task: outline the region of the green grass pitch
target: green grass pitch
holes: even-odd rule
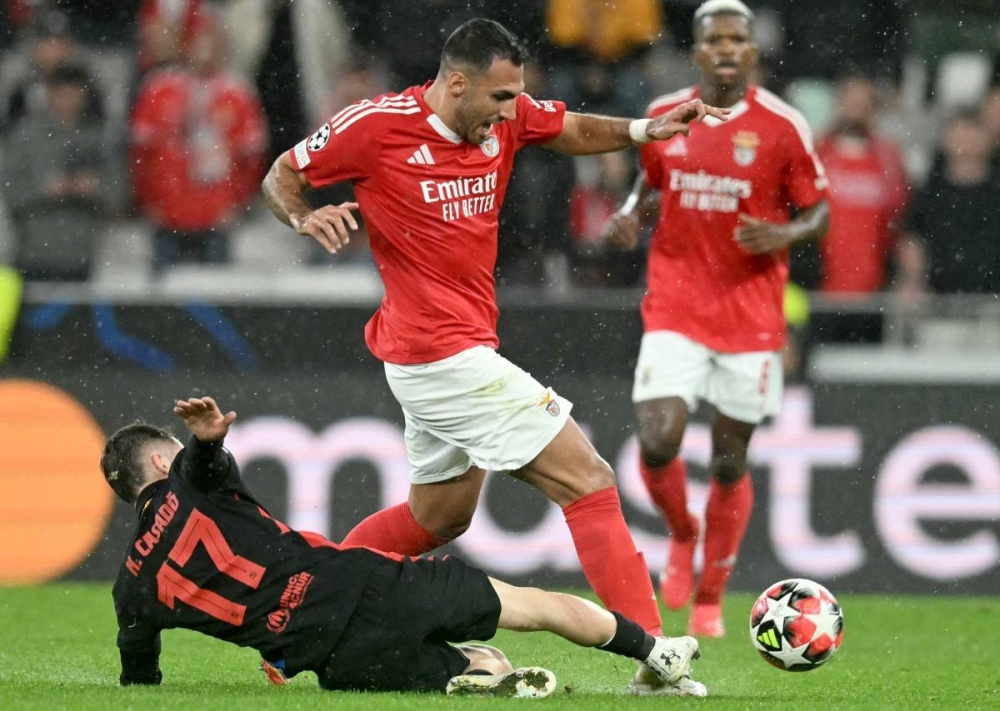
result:
[[[350,709],[497,708],[506,704],[532,704],[551,709],[595,710],[695,706],[707,709],[858,709],[1000,708],[1000,598],[841,596],[845,617],[845,645],[829,664],[810,673],[792,674],[772,669],[751,648],[745,622],[752,600],[748,595],[732,595],[726,602],[727,639],[702,642],[703,657],[695,666],[695,676],[709,685],[709,699],[638,699],[622,695],[634,666],[628,660],[573,646],[551,635],[500,633],[496,641],[516,665],[539,665],[551,668],[559,679],[559,692],[544,700],[451,699],[438,695],[346,694],[319,691],[312,675],[302,674],[283,688],[269,687],[257,667],[257,653],[182,630],[164,633],[161,664],[165,680],[161,688],[117,688],[118,658],[114,643],[116,631],[109,586],[101,584],[59,584],[33,588],[0,588],[0,709],[229,709]],[[664,620],[667,633],[679,634],[686,620],[681,613],[667,613]]]

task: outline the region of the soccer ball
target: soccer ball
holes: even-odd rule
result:
[[[807,671],[817,668],[830,659],[841,645],[843,636],[843,613],[834,596],[822,585],[806,579],[789,579],[773,584],[759,596],[751,611],[749,629],[752,643],[764,659],[777,668],[788,671]]]

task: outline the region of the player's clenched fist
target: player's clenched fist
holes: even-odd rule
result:
[[[294,215],[289,216],[292,227],[300,234],[313,237],[330,253],[335,253],[350,242],[349,230],[358,230],[358,225],[351,211],[359,207],[357,203],[351,202],[345,202],[338,205],[326,205],[311,212],[300,218]]]
[[[638,242],[640,231],[640,222],[635,214],[618,211],[609,218],[602,228],[602,237],[620,250],[630,250],[635,248]]]

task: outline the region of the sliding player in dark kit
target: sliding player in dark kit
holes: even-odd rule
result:
[[[306,669],[316,672],[323,688],[383,691],[446,691],[451,694],[545,697],[556,687],[552,672],[536,667],[514,669],[501,651],[485,645],[459,643],[492,637],[497,628],[525,631],[548,630],[582,646],[598,647],[646,663],[676,695],[706,695],[705,687],[689,678],[690,662],[699,655],[694,638],[653,638],[631,620],[573,596],[507,585],[451,557],[424,560],[376,552],[365,548],[342,548],[316,534],[295,531],[270,515],[242,482],[236,461],[221,444],[236,415],[222,413],[211,397],[178,401],[174,409],[193,433],[186,447],[163,428],[135,423],[119,430],[107,441],[100,465],[111,488],[138,511],[138,526],[113,591],[118,622],[123,684],[160,684],[160,630],[183,627],[260,651],[269,669],[290,677]]]

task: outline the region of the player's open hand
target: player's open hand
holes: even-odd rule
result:
[[[723,121],[727,120],[731,110],[727,108],[718,108],[706,105],[700,100],[695,99],[681,104],[672,110],[653,119],[646,127],[646,134],[655,140],[663,140],[668,139],[679,133],[685,136],[689,135],[691,123],[702,120],[708,115]]]
[[[345,202],[338,205],[327,205],[317,209],[301,218],[290,217],[293,228],[300,234],[313,237],[329,252],[333,254],[347,245],[350,241],[349,230],[358,230],[358,225],[351,211],[357,209],[359,205],[353,202]]]
[[[787,226],[769,222],[741,212],[739,216],[740,223],[734,232],[734,238],[743,249],[752,254],[763,254],[782,250],[790,246],[793,239],[790,235]]]
[[[232,411],[224,415],[212,397],[204,397],[177,401],[173,411],[182,418],[191,432],[202,442],[214,442],[223,439],[227,434],[231,425],[237,417],[236,413]]]
[[[633,213],[626,214],[619,210],[614,213],[603,225],[601,234],[602,238],[620,250],[629,251],[635,248],[638,244],[640,232],[640,222],[637,216]]]

